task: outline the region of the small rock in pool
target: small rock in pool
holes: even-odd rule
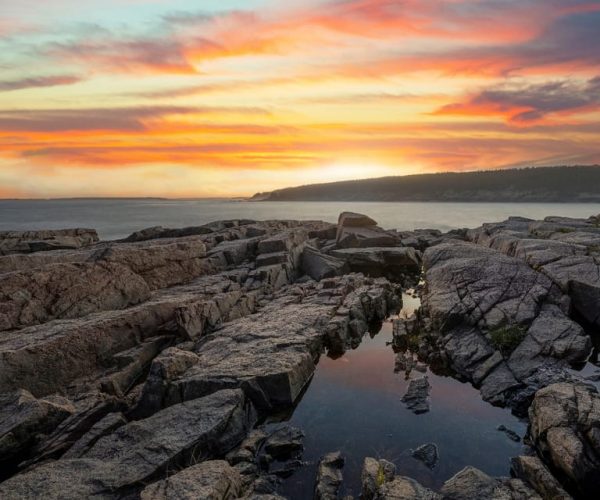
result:
[[[411,380],[407,391],[402,400],[406,405],[407,408],[411,410],[416,414],[420,414],[428,412],[430,409],[428,398],[431,387],[427,377]]]
[[[433,443],[427,443],[411,451],[412,457],[424,463],[427,467],[431,469],[435,468],[439,461],[439,451],[437,445]]]
[[[428,368],[427,364],[421,362],[417,362],[415,369],[416,370],[422,373],[426,373]]]
[[[516,442],[520,442],[521,440],[520,436],[517,433],[503,425],[497,426],[497,430],[502,432],[506,434],[510,439]]]

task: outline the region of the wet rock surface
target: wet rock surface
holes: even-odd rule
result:
[[[496,478],[469,466],[437,488],[426,487],[382,458],[349,457],[364,463],[361,478],[363,499],[591,498],[600,488],[600,397],[572,369],[587,360],[600,315],[600,231],[597,217],[584,220],[550,217],[542,221],[515,218],[467,231],[386,231],[365,214],[341,213],[338,226],[316,221],[224,221],[179,229],[155,227],[138,231],[122,241],[99,242],[94,230],[0,232],[0,497],[9,499],[46,498],[216,498],[278,499],[280,485],[304,465],[305,431],[286,424],[270,430],[256,423],[293,408],[308,387],[321,354],[337,357],[360,343],[364,334],[397,310],[401,288],[418,284],[423,264],[425,281],[416,288],[424,303],[418,311],[395,322],[396,372],[404,373],[409,385],[402,401],[419,418],[430,409],[428,370],[439,369],[476,387],[486,401],[511,408],[529,421],[530,455],[515,457],[511,467],[516,478]],[[339,451],[315,459],[314,497],[337,499],[344,493],[343,458]],[[431,443],[410,450],[422,469],[431,474],[440,459],[437,446]],[[508,438],[521,438],[504,427]]]

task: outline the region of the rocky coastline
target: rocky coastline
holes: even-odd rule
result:
[[[141,230],[120,241],[100,241],[93,229],[0,232],[0,499],[234,499],[277,500],[279,483],[302,466],[303,430],[287,426],[268,432],[263,424],[267,417],[293,408],[309,385],[320,356],[337,356],[361,343],[364,334],[393,315],[398,371],[419,370],[425,363],[477,388],[485,402],[506,408],[527,421],[526,453],[511,460],[511,477],[491,477],[472,464],[435,491],[400,473],[388,457],[363,457],[361,499],[595,499],[600,487],[600,396],[595,385],[599,372],[586,378],[580,368],[597,364],[600,323],[600,215],[584,219],[551,217],[538,221],[516,217],[476,228],[443,232],[432,230],[398,231],[382,229],[367,215],[344,212],[336,225],[318,221],[234,220],[178,229],[155,227]],[[319,462],[314,483],[314,499],[341,499],[345,456],[332,449]],[[412,381],[403,401],[417,415],[429,411],[429,384],[425,375]],[[406,289],[415,289],[422,306],[408,317],[396,316]],[[439,457],[435,442],[413,450],[414,456],[433,469]]]

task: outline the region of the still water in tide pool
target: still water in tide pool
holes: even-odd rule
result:
[[[495,476],[509,476],[510,457],[520,455],[524,444],[514,442],[496,428],[502,424],[523,436],[527,426],[507,410],[493,407],[482,400],[478,391],[471,386],[448,377],[427,373],[432,388],[430,393],[431,409],[427,414],[415,415],[400,402],[408,386],[404,372],[394,373],[395,355],[390,344],[392,337],[392,324],[389,320],[375,336],[366,335],[359,347],[336,359],[321,357],[314,377],[293,413],[285,423],[300,428],[305,432],[303,460],[309,463],[284,481],[278,492],[288,498],[300,500],[312,497],[319,458],[329,452],[340,450],[346,458],[343,492],[357,497],[360,493],[360,477],[363,459],[368,456],[386,459],[396,464],[398,474],[412,477],[428,487],[439,488],[443,482],[469,464]],[[412,457],[410,450],[426,443],[434,443],[438,445],[440,458],[438,465],[432,470]],[[268,426],[273,429],[283,424],[273,423]],[[415,377],[422,377],[423,373],[413,372]]]

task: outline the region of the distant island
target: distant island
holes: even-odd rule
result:
[[[510,169],[457,173],[438,173],[388,177],[308,185],[282,189],[270,192],[258,193],[251,198],[252,201],[381,201],[495,202],[583,202],[596,203],[600,202],[600,164],[591,166],[563,166]]]

